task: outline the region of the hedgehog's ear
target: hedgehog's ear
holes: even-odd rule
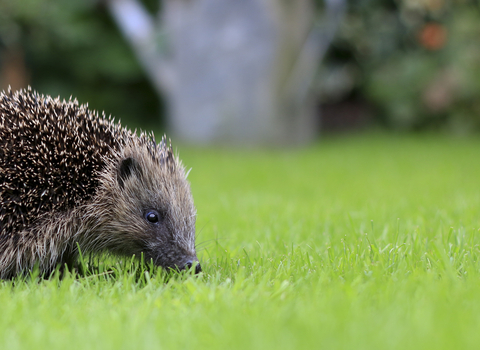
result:
[[[124,186],[124,182],[130,177],[135,174],[138,176],[142,174],[142,172],[141,168],[139,164],[134,158],[128,157],[129,158],[122,159],[118,170],[118,181],[121,188],[125,187]]]

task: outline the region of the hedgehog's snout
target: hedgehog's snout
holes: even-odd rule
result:
[[[186,262],[183,269],[190,270],[195,262],[191,260],[190,260]],[[196,260],[195,273],[196,274],[197,274],[201,272],[202,270],[200,263],[197,261]]]

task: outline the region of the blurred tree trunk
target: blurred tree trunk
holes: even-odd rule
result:
[[[0,62],[3,62],[0,66],[0,91],[7,90],[9,86],[14,90],[16,90],[27,87],[30,80],[28,71],[25,62],[24,52],[20,46],[12,45],[5,47],[1,56],[0,54]]]
[[[200,143],[217,143],[290,144],[306,142],[314,137],[317,131],[317,113],[311,87],[321,58],[327,47],[344,6],[344,0],[326,0],[327,20],[318,23],[313,0],[166,0],[162,2],[162,9],[156,20],[146,11],[138,0],[107,0],[109,8],[119,27],[130,43],[156,89],[166,97],[169,109],[168,121],[170,129],[176,136],[189,142]]]

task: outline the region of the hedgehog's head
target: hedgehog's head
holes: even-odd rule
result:
[[[100,180],[103,194],[97,197],[110,202],[98,203],[103,208],[101,230],[106,236],[104,242],[108,250],[123,255],[142,254],[147,262],[151,260],[160,267],[183,270],[196,265],[195,272],[201,272],[195,250],[195,227],[196,211],[194,206],[189,184],[186,179],[185,169],[178,158],[173,155],[171,146],[166,146],[165,137],[159,145],[143,136],[136,138],[119,153],[104,176]]]

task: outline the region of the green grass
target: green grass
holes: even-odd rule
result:
[[[242,151],[180,148],[180,155],[186,165],[193,168],[189,177],[198,211],[197,228],[199,245],[204,247],[199,253],[204,273],[200,276],[183,275],[168,279],[160,271],[117,259],[94,263],[98,270],[83,277],[68,274],[62,279],[39,280],[34,278],[0,282],[0,349],[297,349],[432,349],[477,348],[480,341],[480,140],[451,138],[444,136],[399,136],[369,134],[355,137],[325,139],[310,148],[278,151]]]

